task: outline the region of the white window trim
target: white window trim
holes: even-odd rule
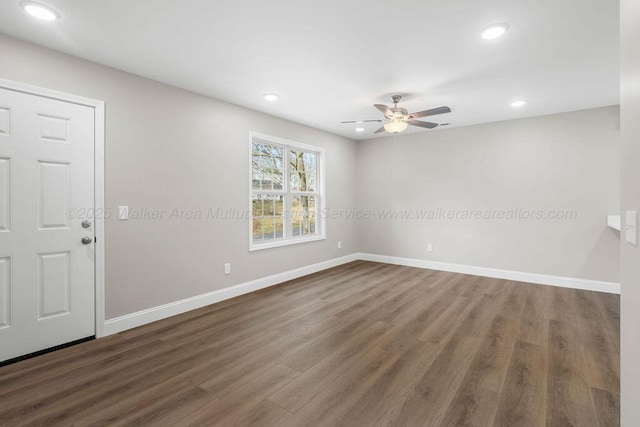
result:
[[[249,221],[249,252],[273,248],[286,246],[322,240],[326,240],[326,221],[323,214],[326,203],[326,171],[325,167],[326,163],[326,150],[322,147],[314,146],[298,142],[256,132],[249,132],[249,151],[248,162],[249,168],[248,177],[249,188],[248,191],[248,212],[253,213],[252,197],[254,193],[252,186],[252,152],[254,139],[258,139],[276,145],[317,153],[317,181],[318,186],[316,206],[316,227],[317,233],[311,236],[297,237],[292,237],[267,243],[257,244],[253,243],[253,222],[251,217]],[[284,187],[288,190],[289,186],[288,175],[288,152],[285,150],[283,162],[285,166]],[[293,192],[287,191],[283,193],[286,201]],[[284,228],[290,228],[286,222]],[[285,205],[288,206],[288,200]]]

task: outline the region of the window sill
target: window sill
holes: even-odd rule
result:
[[[249,250],[251,252],[274,248],[294,245],[302,243],[314,242],[315,241],[326,240],[326,235],[316,235],[314,236],[300,238],[296,238],[257,245],[258,244],[251,244]]]

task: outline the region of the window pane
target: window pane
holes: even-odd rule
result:
[[[291,171],[290,174],[290,191],[296,191],[296,192],[300,191],[301,186],[300,177],[297,172]]]
[[[283,163],[282,159],[283,155],[283,148],[272,146],[268,146],[269,150],[269,156],[263,157],[265,161],[264,169],[265,177],[265,181],[267,181],[267,189],[282,189],[283,174]]]
[[[252,143],[252,188],[266,190],[282,190],[283,186],[283,178],[284,174],[283,161],[284,150],[280,147],[259,143]]]
[[[283,188],[284,171],[283,164],[282,151],[281,149],[278,157],[272,157],[273,161],[272,169],[270,171],[269,177],[273,184],[273,189],[278,190],[282,190]]]
[[[263,215],[266,216],[273,216],[275,211],[275,201],[271,199],[264,199],[263,202]]]
[[[262,169],[260,166],[261,157],[260,154],[263,150],[263,145],[255,143],[252,146],[252,189],[261,189],[262,175],[263,177]]]
[[[284,226],[283,219],[280,215],[280,217],[274,217],[274,230],[275,234],[274,238],[278,239],[284,237]]]
[[[252,236],[254,243],[264,243],[271,240],[284,237],[284,229],[283,212],[284,196],[275,194],[260,194],[253,196],[252,207],[252,217],[253,231]]]
[[[252,202],[252,214],[254,217],[258,217],[263,216],[263,202],[260,196],[254,196]]]
[[[261,189],[262,176],[262,172],[260,168],[256,166],[256,158],[252,158],[252,189],[257,189],[257,190]]]
[[[304,236],[316,234],[316,197],[312,196],[294,196],[292,199],[292,232],[293,236]]]
[[[290,181],[291,191],[297,192],[316,191],[316,160],[317,155],[314,153],[305,152],[297,150],[290,150],[289,155]]]
[[[309,234],[313,234],[312,235],[317,233],[316,227],[317,223],[316,216],[316,197],[310,195],[309,200]]]
[[[303,153],[303,161],[307,178],[307,191],[316,191],[316,153]]]

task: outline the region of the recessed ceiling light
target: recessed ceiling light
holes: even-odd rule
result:
[[[279,98],[277,94],[272,93],[268,93],[264,95],[264,99],[271,102],[277,101]]]
[[[527,104],[527,101],[525,100],[515,100],[517,101],[513,101],[511,104],[512,107],[517,108],[521,107]]]
[[[56,11],[49,7],[43,4],[32,1],[23,1],[19,4],[25,11],[34,17],[39,19],[48,21],[52,21],[56,20],[60,18],[60,14]]]
[[[509,25],[505,23],[500,23],[496,24],[493,24],[484,28],[481,34],[483,39],[494,39],[504,35],[509,28]]]
[[[365,131],[365,128],[363,127],[356,127],[355,130],[357,132],[361,132]]]

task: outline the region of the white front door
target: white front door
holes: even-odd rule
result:
[[[94,108],[0,88],[0,361],[6,360],[95,335],[94,242]]]

